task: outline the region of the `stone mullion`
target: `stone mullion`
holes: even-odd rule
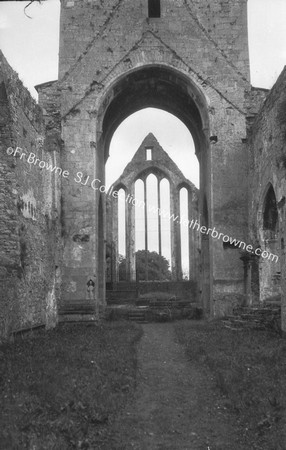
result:
[[[182,266],[181,245],[181,235],[180,214],[180,193],[178,189],[176,189],[175,192],[175,218],[176,216],[180,217],[176,220],[175,225],[176,250],[176,279],[181,281],[182,277]]]
[[[189,279],[191,280],[195,280],[197,279],[196,262],[197,255],[196,254],[196,238],[195,233],[198,233],[190,227],[189,227],[188,231],[189,237]],[[192,199],[193,193],[188,190],[188,221],[189,225],[194,218],[193,216],[192,205],[193,204]]]
[[[130,262],[128,249],[129,247],[128,225],[128,207],[126,202],[128,197],[129,192],[128,190],[124,190],[125,194],[124,200],[125,210],[125,237],[125,258],[126,262],[125,267],[125,280],[128,281],[130,280]]]
[[[159,254],[161,257],[162,253],[162,228],[160,211],[161,209],[161,197],[160,186],[160,182],[159,178],[157,178],[157,182],[158,208],[158,244]]]
[[[126,209],[126,227],[125,231],[126,235],[126,256],[127,276],[127,280],[132,281],[136,281],[135,258],[135,208],[132,201],[135,197],[135,187],[133,182],[128,191],[127,195],[129,195],[127,202]]]
[[[113,215],[112,232],[113,237],[112,246],[112,283],[120,281],[119,280],[119,269],[118,264],[119,266],[118,260],[119,256],[118,245],[118,198],[114,198],[112,201],[112,217]]]
[[[182,270],[181,269],[181,246],[180,242],[181,242],[180,234],[179,203],[179,191],[175,188],[173,184],[170,184],[170,204],[171,226],[171,258],[172,278],[176,280],[181,279]]]

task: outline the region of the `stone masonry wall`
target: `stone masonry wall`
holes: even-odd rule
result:
[[[65,90],[62,100],[62,110],[66,112],[86,93],[95,88],[106,85],[106,78],[112,67],[124,60],[126,71],[132,68],[133,62],[128,53],[148,41],[147,45],[152,53],[164,44],[175,54],[189,65],[199,76],[218,89],[224,96],[238,107],[242,107],[244,100],[237,85],[249,82],[249,75],[246,8],[246,1],[233,0],[226,2],[219,0],[200,0],[200,2],[188,0],[170,0],[161,2],[161,19],[148,19],[147,0],[140,0],[136,2],[129,0],[110,0],[103,2],[99,0],[64,0],[62,4],[59,73],[59,79]],[[164,52],[160,51],[162,64],[164,62]],[[206,21],[210,19],[213,23],[211,28]],[[238,68],[243,66],[243,72]]]
[[[161,1],[161,18],[148,18],[148,2],[144,0],[135,1],[125,0],[92,1],[64,0],[62,4],[59,73],[59,87],[61,91],[62,137],[64,141],[63,162],[70,173],[82,172],[82,184],[74,180],[64,181],[63,192],[65,217],[67,229],[64,254],[66,293],[80,300],[86,295],[85,280],[90,271],[99,271],[101,264],[99,258],[100,241],[98,232],[99,210],[99,194],[89,186],[94,177],[104,183],[104,158],[101,143],[102,124],[118,122],[132,112],[128,108],[140,95],[140,82],[147,93],[154,89],[154,95],[158,95],[168,82],[175,97],[167,105],[162,95],[156,106],[174,113],[183,120],[185,116],[179,104],[186,98],[195,102],[204,121],[202,128],[208,142],[204,149],[197,148],[201,162],[201,196],[206,195],[209,221],[209,225],[234,238],[247,241],[247,181],[248,177],[246,135],[246,117],[248,113],[245,101],[245,92],[250,91],[247,35],[246,2],[214,0],[193,1],[183,0]],[[222,240],[209,240],[208,254],[203,265],[211,271],[204,284],[214,286],[209,298],[217,304],[211,309],[218,315],[223,314],[225,304],[235,293],[244,296],[244,273],[239,251],[235,249],[224,249]],[[154,78],[148,85],[143,76],[139,83],[134,74],[150,66],[154,72]],[[82,234],[89,236],[89,241],[79,243],[74,241],[74,235]],[[120,89],[124,90],[124,83],[129,86],[124,92],[131,97],[119,96]],[[110,111],[117,111],[107,119],[104,115],[111,104]],[[160,71],[163,67],[169,74],[160,80]],[[152,98],[148,105],[138,104],[136,108],[151,106]],[[189,116],[194,113],[190,105]],[[171,110],[176,101],[177,109]],[[116,95],[121,99],[116,104]]]
[[[249,79],[248,37],[247,32],[242,32],[247,21],[247,10],[245,7],[247,0],[237,0],[233,1],[225,0],[214,0],[210,2],[199,0],[190,0],[184,3],[187,3],[189,11],[195,16],[200,23],[200,25],[210,37],[218,49],[230,58],[245,77]]]
[[[250,238],[254,244],[260,245],[262,249],[279,256],[278,262],[261,258],[259,260],[259,282],[260,302],[270,297],[274,297],[281,293],[282,301],[282,323],[284,331],[286,330],[286,299],[285,281],[286,277],[285,270],[285,241],[286,237],[285,216],[286,178],[285,180],[286,160],[285,154],[286,146],[286,71],[285,67],[279,78],[266,99],[260,112],[257,116],[250,132],[249,141],[249,166],[250,170],[249,183],[249,220]],[[264,202],[268,189],[272,185],[275,193],[278,210],[278,235],[268,236],[263,227],[263,218]]]
[[[0,160],[0,314],[0,339],[8,338],[15,331],[40,325],[48,327],[54,326],[57,320],[56,289],[57,282],[55,262],[59,236],[59,198],[57,194],[58,175],[46,168],[46,164],[58,164],[57,151],[46,151],[45,126],[41,109],[31,97],[27,90],[1,54],[0,59],[0,93],[1,97],[0,128],[1,137]]]

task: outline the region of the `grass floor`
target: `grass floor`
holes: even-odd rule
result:
[[[274,450],[286,450],[286,340],[271,332],[250,330],[232,330],[224,328],[220,321],[210,323],[202,322],[186,322],[176,325],[176,332],[180,342],[184,344],[189,360],[200,365],[208,370],[225,399],[224,406],[235,416],[245,442],[245,449]]]
[[[18,340],[13,344],[0,347],[0,400],[1,404],[0,427],[0,450],[20,449],[38,450],[51,449],[96,449],[104,439],[105,433],[116,415],[125,404],[135,385],[136,369],[136,345],[143,331],[129,322],[114,322],[97,325],[66,325],[48,332],[40,332],[32,337]]]
[[[0,450],[42,450],[95,449],[108,442],[108,433],[116,416],[124,406],[134,389],[136,380],[136,346],[143,330],[129,322],[110,322],[99,325],[67,325],[48,332],[41,332],[11,344],[0,347]],[[247,450],[286,450],[286,340],[271,332],[245,330],[235,331],[224,328],[220,322],[184,321],[175,323],[176,332],[179,339],[185,346],[188,359],[193,363],[197,364],[213,378],[224,399],[224,407],[235,417]]]

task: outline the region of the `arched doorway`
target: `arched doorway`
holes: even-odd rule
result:
[[[121,76],[111,84],[102,95],[97,120],[97,141],[98,157],[100,158],[99,167],[103,168],[109,154],[110,142],[114,132],[124,119],[138,110],[149,107],[160,108],[176,116],[185,124],[192,135],[197,156],[200,163],[200,191],[199,208],[202,212],[202,199],[206,198],[209,205],[211,204],[210,190],[211,192],[210,171],[211,167],[209,151],[209,120],[207,103],[205,97],[195,83],[186,75],[175,69],[161,65],[147,65],[129,72]],[[203,249],[201,257],[204,262],[204,269],[201,274],[202,278],[201,282],[202,290],[201,294],[203,305],[210,305],[204,309],[210,310],[211,284],[210,269],[211,265],[209,245]],[[99,179],[104,179],[104,168],[99,174]]]
[[[268,183],[265,189],[262,201],[262,209],[258,218],[260,233],[260,243],[262,255],[280,255],[279,232],[279,216],[275,191],[272,183]],[[281,282],[281,268],[279,263],[273,264],[272,259],[260,257],[259,266],[259,283],[260,301],[264,301],[276,296],[280,296]]]

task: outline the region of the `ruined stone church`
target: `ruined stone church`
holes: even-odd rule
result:
[[[157,108],[170,112],[184,123],[192,135],[200,168],[200,188],[198,194],[199,247],[196,278],[198,285],[197,300],[208,317],[219,317],[230,313],[236,305],[254,305],[275,299],[281,301],[281,328],[286,331],[285,271],[286,117],[286,70],[282,72],[271,91],[250,86],[246,0],[61,0],[59,64],[59,79],[38,85],[39,103],[34,101],[2,54],[0,70],[0,146],[0,337],[5,339],[20,330],[39,326],[52,327],[57,323],[61,306],[93,304],[99,316],[106,306],[106,269],[107,205],[105,187],[105,167],[113,134],[123,120],[135,112],[147,107]],[[217,239],[214,229],[221,237]]]

